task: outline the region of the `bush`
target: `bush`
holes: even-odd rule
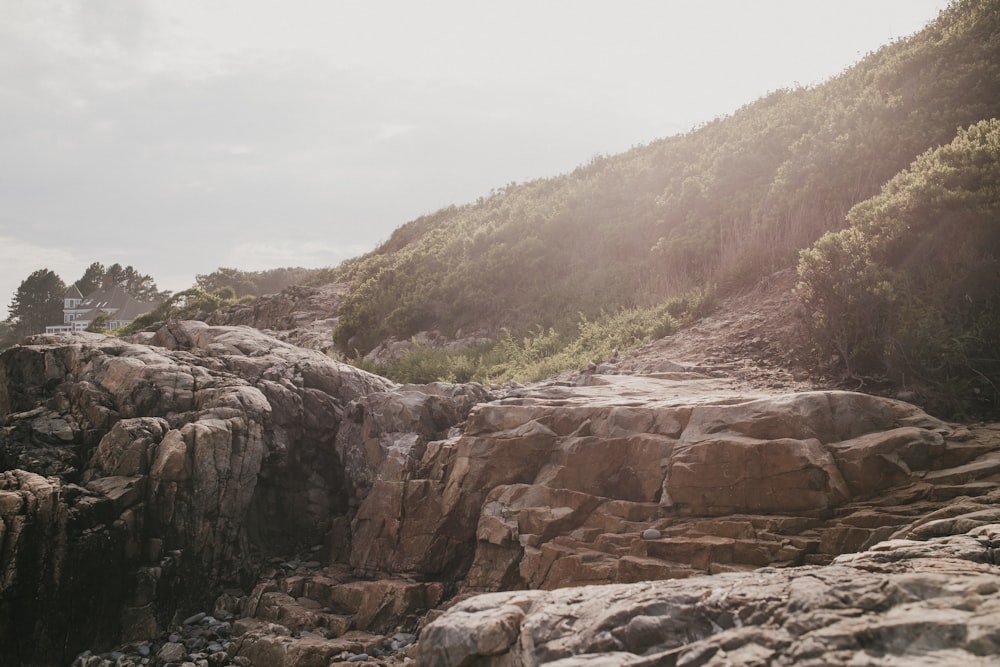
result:
[[[928,152],[884,186],[880,194],[855,206],[848,214],[849,228],[835,234],[827,234],[799,257],[800,292],[807,307],[813,312],[814,336],[819,351],[839,353],[848,374],[856,377],[883,376],[920,394],[926,404],[954,416],[995,411],[1000,407],[1000,216],[1000,120],[993,119],[962,129],[952,143]]]

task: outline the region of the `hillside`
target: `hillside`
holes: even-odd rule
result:
[[[687,134],[659,140],[620,155],[599,157],[569,174],[501,188],[473,204],[446,208],[403,225],[378,250],[314,275],[313,285],[336,284],[337,302],[314,317],[323,321],[304,337],[321,350],[331,328],[335,353],[399,382],[537,380],[594,363],[676,333],[679,340],[712,326],[706,315],[732,312],[758,281],[772,274],[782,275],[780,331],[746,332],[742,338],[700,345],[755,355],[754,367],[785,366],[779,376],[824,377],[823,384],[905,396],[939,415],[963,420],[1000,414],[1000,299],[1000,235],[995,228],[1000,212],[1000,124],[1000,0],[964,0],[954,3],[920,33],[887,45],[821,86],[778,91]],[[212,322],[284,329],[246,313],[273,309],[260,303],[212,316]],[[735,336],[731,326],[722,325],[716,337]]]
[[[472,328],[525,330],[534,325],[571,328],[581,314],[589,317],[631,306],[653,305],[694,287],[718,289],[724,295],[778,269],[792,266],[800,249],[808,247],[825,232],[841,228],[851,207],[877,193],[880,187],[924,151],[951,141],[957,128],[1000,115],[1000,13],[997,0],[963,0],[952,5],[921,33],[887,45],[821,86],[778,91],[684,135],[662,139],[620,155],[596,157],[570,174],[501,188],[471,205],[449,207],[401,226],[378,250],[342,265],[323,278],[352,284],[335,337],[343,350],[365,353],[390,336],[404,339],[431,328],[449,335]]]
[[[824,85],[775,93],[690,133],[594,160],[571,174],[503,188],[473,204],[445,209],[402,226],[380,249],[275,294],[239,300],[236,279],[259,287],[259,276],[224,268],[170,299],[132,332],[36,334],[0,354],[0,665],[98,667],[240,667],[546,665],[556,667],[695,665],[994,665],[1000,650],[1000,419],[1000,366],[1000,0],[958,0],[922,33],[886,46]]]

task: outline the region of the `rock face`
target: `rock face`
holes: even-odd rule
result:
[[[204,635],[185,637],[181,620],[200,611],[233,621],[224,638],[212,624],[212,664],[325,665],[363,653],[388,665],[406,650],[431,664],[692,664],[749,664],[812,658],[829,649],[857,657],[857,646],[892,656],[910,629],[909,604],[925,590],[943,619],[993,618],[989,600],[951,609],[955,595],[989,595],[994,533],[983,527],[1000,522],[1000,428],[949,426],[902,402],[835,390],[780,394],[735,390],[729,380],[671,366],[644,376],[582,374],[572,382],[543,384],[496,395],[476,384],[401,386],[244,327],[179,321],[133,343],[91,334],[40,336],[0,355],[0,665],[68,664],[80,650],[123,644],[155,654],[170,644],[184,644],[186,662],[209,659]],[[933,640],[965,657],[982,655],[994,639],[983,629],[957,636],[936,628]],[[901,628],[862,636],[838,605],[880,614]],[[417,629],[455,599],[466,599],[427,628],[416,648],[408,648]],[[955,578],[957,588],[905,576],[935,569]],[[915,554],[922,543],[949,555],[945,564]],[[786,602],[812,585],[818,606]],[[877,561],[895,584],[874,590]],[[824,634],[816,623],[834,616],[842,634]],[[80,667],[110,667],[116,660],[90,655]],[[834,559],[872,547],[859,561]],[[472,594],[523,590],[484,599]]]
[[[206,321],[214,326],[249,326],[266,332],[274,337],[301,347],[327,352],[334,349],[332,334],[338,323],[340,306],[348,291],[347,285],[329,284],[317,287],[300,285],[288,287],[278,294],[265,295],[210,313]]]
[[[1000,544],[1000,524],[990,524],[959,535],[922,541],[896,540],[880,543],[867,552],[839,557],[831,566],[760,570],[671,581],[485,594],[457,604],[425,629],[419,644],[418,663],[429,667],[477,664],[486,666],[683,665],[991,665],[1000,653],[1000,577],[995,550]]]
[[[352,565],[383,571],[410,571],[435,578],[458,572],[466,591],[556,587],[678,577],[779,564],[820,563],[883,538],[908,521],[910,509],[858,518],[845,526],[840,519],[891,488],[915,484],[914,499],[931,492],[926,478],[937,479],[935,470],[960,467],[994,449],[995,443],[951,443],[952,429],[905,403],[849,392],[815,392],[777,396],[733,394],[720,380],[677,373],[668,378],[591,377],[584,386],[545,386],[474,407],[463,433],[408,452],[409,460],[382,467],[355,517]],[[996,474],[992,458],[975,469]],[[658,537],[643,536],[650,527]]]
[[[344,405],[363,394],[392,387],[387,381],[243,328],[217,328],[191,322],[168,325],[153,337],[156,348],[88,334],[36,337],[31,344],[5,351],[0,369],[0,448],[5,471],[0,479],[0,570],[4,575],[0,597],[0,663],[37,664],[71,660],[74,650],[115,637],[149,634],[178,607],[195,603],[223,585],[250,581],[250,546],[305,542],[322,543],[331,527],[331,518],[346,507],[343,474],[333,447]]]

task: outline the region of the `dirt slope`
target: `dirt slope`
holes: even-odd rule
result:
[[[679,332],[638,349],[623,353],[615,366],[620,373],[647,373],[668,369],[671,362],[699,369],[718,376],[731,376],[735,385],[776,390],[800,391],[837,384],[834,378],[816,376],[807,371],[803,360],[807,340],[804,315],[794,293],[797,277],[794,269],[787,269],[773,274],[751,288],[723,299],[712,313]]]

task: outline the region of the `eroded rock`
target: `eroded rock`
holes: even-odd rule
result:
[[[427,666],[483,665],[738,665],[757,664],[790,665],[993,664],[1000,649],[1000,574],[990,550],[1000,528],[996,523],[969,533],[920,542],[896,541],[881,543],[868,552],[842,557],[831,566],[760,570],[672,581],[488,594],[461,601],[426,628],[418,645],[418,663]]]
[[[162,626],[177,607],[204,605],[220,586],[240,583],[252,575],[250,543],[263,550],[301,541],[322,542],[331,528],[331,516],[345,511],[347,493],[334,442],[345,405],[369,392],[391,389],[392,383],[312,352],[281,343],[247,327],[211,327],[199,322],[175,322],[159,330],[150,347],[92,334],[39,336],[4,353],[0,361],[0,449],[5,466],[16,468],[5,473],[4,520],[0,534],[0,567],[7,583],[0,591],[0,632],[11,641],[0,641],[0,661],[68,661],[84,640],[99,643],[120,634],[141,634]],[[92,599],[93,614],[84,619],[83,606],[59,604],[56,600]]]
[[[499,396],[476,384],[400,386],[245,328],[185,322],[168,324],[139,344],[92,335],[39,337],[0,356],[0,458],[6,468],[0,490],[1,639],[24,636],[18,650],[62,655],[83,648],[77,624],[103,644],[125,637],[159,651],[172,622],[215,605],[235,618],[226,660],[236,664],[272,659],[283,665],[397,659],[389,636],[414,634],[449,598],[505,589],[553,589],[695,578],[709,573],[739,583],[767,566],[811,566],[809,577],[763,571],[761,595],[786,595],[816,578],[832,585],[855,572],[895,572],[895,560],[913,562],[917,540],[970,534],[939,546],[964,573],[982,546],[981,530],[997,522],[1000,432],[992,427],[953,428],[902,402],[847,392],[821,391],[779,395],[734,390],[730,382],[682,365],[648,377],[583,374],[573,381],[517,388]],[[796,625],[765,626],[781,605],[690,616],[703,599],[678,596],[674,612],[652,600],[592,601],[589,593],[524,593],[522,598],[490,598],[461,608],[483,626],[440,660],[483,659],[485,664],[511,664],[521,647],[558,664],[655,664],[769,661],[788,654],[812,661],[808,646],[770,641]],[[585,647],[562,634],[557,617],[534,616],[536,605],[553,599],[568,610],[588,606],[602,615]],[[94,594],[100,589],[99,618],[59,608],[55,600]],[[984,629],[968,646],[943,623],[940,643],[967,653],[992,641]],[[850,622],[838,624],[844,655],[857,656]],[[860,561],[823,568],[838,556],[880,544]],[[858,586],[859,604],[868,604],[869,589]],[[661,638],[679,633],[686,639],[675,646]]]

